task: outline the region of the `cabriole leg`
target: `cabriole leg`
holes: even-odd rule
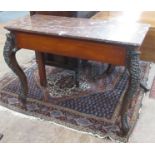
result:
[[[9,33],[5,36],[7,37],[5,44],[3,53],[4,59],[7,64],[12,71],[17,75],[20,81],[21,85],[21,89],[19,93],[19,98],[22,103],[25,103],[26,101],[27,96],[28,92],[28,88],[27,79],[25,74],[20,67],[17,62],[15,54],[16,54],[17,49],[15,45],[15,37],[13,33]]]
[[[122,131],[124,136],[128,134],[130,127],[129,128],[128,115],[128,109],[131,101],[137,89],[140,85],[140,74],[139,57],[139,53],[133,49],[129,49],[131,48],[127,49],[127,63],[126,68],[129,74],[129,82],[127,90],[124,96],[123,101],[121,115],[121,119]]]

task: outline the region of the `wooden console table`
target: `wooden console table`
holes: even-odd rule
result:
[[[15,54],[19,49],[23,48],[41,52],[46,53],[51,53],[59,55],[82,59],[87,60],[93,60],[116,65],[121,65],[125,66],[128,71],[129,75],[129,84],[126,92],[124,96],[121,112],[121,116],[122,130],[125,136],[129,130],[129,126],[127,118],[127,113],[130,101],[140,84],[140,79],[139,56],[140,52],[138,51],[149,28],[148,24],[138,24],[134,23],[130,24],[116,22],[108,20],[108,21],[90,19],[86,19],[62,17],[43,15],[33,15],[12,22],[4,27],[11,32],[7,35],[7,39],[4,48],[4,58],[9,67],[13,70],[16,75],[18,76],[21,83],[21,90],[19,94],[19,99],[23,102],[23,106],[26,101],[28,91],[28,87],[26,75],[22,70],[18,64],[16,59]]]

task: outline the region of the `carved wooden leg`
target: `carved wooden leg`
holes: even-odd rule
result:
[[[6,35],[7,37],[5,44],[3,53],[4,57],[4,59],[7,64],[10,68],[18,77],[20,81],[21,85],[21,89],[19,93],[19,98],[23,104],[24,102],[25,104],[27,96],[28,92],[28,88],[27,79],[25,74],[20,67],[17,62],[15,55],[17,50],[15,46],[15,36],[11,33],[10,33]]]
[[[131,100],[135,93],[137,89],[140,85],[140,74],[139,57],[139,53],[135,51],[133,50],[135,49],[127,49],[127,64],[126,68],[129,74],[129,84],[126,92],[124,96],[122,108],[121,115],[121,121],[123,134],[124,136],[128,134],[129,129],[130,129],[128,121],[128,110]]]
[[[48,86],[47,85],[46,73],[45,64],[44,53],[38,52],[37,51],[35,52],[36,56],[36,60],[38,65],[38,69],[40,81],[40,85],[44,87]]]

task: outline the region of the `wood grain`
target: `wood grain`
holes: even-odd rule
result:
[[[19,48],[23,48],[50,53],[60,55],[78,58],[89,60],[101,61],[101,62],[113,64],[118,65],[125,65],[126,51],[125,47],[121,46],[113,45],[109,44],[83,40],[65,38],[61,37],[54,37],[46,35],[41,35],[26,33],[21,32],[17,32],[15,33],[16,37],[17,47]]]
[[[38,52],[40,51],[35,51],[36,57],[36,61],[38,65],[38,69],[40,81],[41,86],[46,87],[47,86],[46,73],[45,64],[44,53]]]

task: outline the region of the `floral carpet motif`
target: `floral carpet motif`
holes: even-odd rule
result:
[[[73,71],[65,70],[59,68],[51,67],[46,67],[46,71],[48,84],[46,89],[40,86],[39,81],[38,73],[36,64],[34,62],[31,67],[24,69],[28,79],[29,90],[28,97],[26,105],[26,110],[22,108],[19,100],[18,99],[18,94],[20,90],[20,84],[18,78],[14,75],[12,73],[8,74],[1,79],[0,80],[0,100],[2,101],[2,105],[11,109],[19,112],[37,117],[55,122],[74,129],[91,133],[102,137],[109,138],[120,141],[128,141],[129,136],[132,131],[135,124],[138,116],[138,112],[141,105],[141,101],[144,93],[142,89],[139,88],[131,102],[131,105],[128,113],[129,119],[131,126],[131,130],[127,137],[122,137],[120,129],[121,128],[120,119],[120,111],[122,104],[122,99],[127,87],[128,83],[128,74],[124,71],[124,67],[115,67],[112,73],[108,74],[105,71],[108,65],[93,62],[89,62],[86,68],[81,68],[80,73],[80,86],[77,88],[75,84],[75,77]],[[149,69],[149,64],[141,61],[141,79],[146,80],[148,75]]]

